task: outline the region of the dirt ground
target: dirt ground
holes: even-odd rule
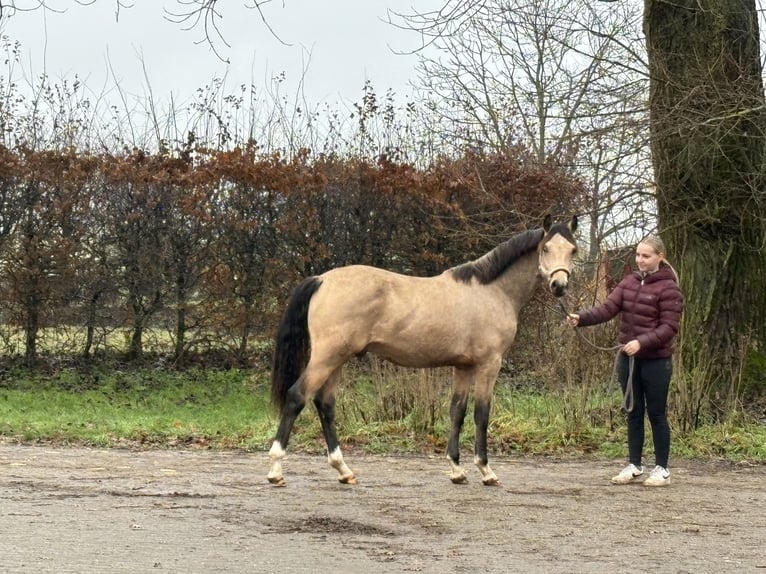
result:
[[[0,445],[0,571],[7,573],[277,573],[389,574],[399,572],[480,573],[750,572],[766,572],[766,467],[677,461],[669,488],[653,489],[639,485],[613,486],[608,480],[621,463],[601,460],[554,460],[546,458],[498,458],[490,462],[503,483],[498,487],[484,487],[473,467],[468,485],[453,485],[446,476],[447,462],[437,457],[345,455],[358,477],[357,486],[340,485],[324,457],[291,453],[285,460],[285,489],[267,484],[267,453],[159,450],[142,451]]]

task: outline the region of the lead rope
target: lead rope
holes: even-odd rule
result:
[[[634,400],[633,379],[635,363],[635,357],[629,356],[628,374],[625,391],[623,395],[623,401],[622,406],[626,413],[632,412],[634,405]],[[620,355],[623,345],[617,345],[610,347],[602,347],[597,345],[585,337],[579,329],[575,329],[578,336],[590,346],[598,350],[605,351],[616,351],[614,364],[612,374],[612,381],[616,381],[619,385],[619,378],[617,373]],[[557,300],[566,320],[569,314],[562,297],[558,297]]]

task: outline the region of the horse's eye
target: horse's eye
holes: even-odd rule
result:
[[[543,247],[543,251],[544,253],[548,253],[549,252],[549,248],[547,245]]]

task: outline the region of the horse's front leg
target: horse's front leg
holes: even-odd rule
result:
[[[454,375],[453,391],[450,408],[450,416],[451,426],[448,440],[447,453],[451,468],[450,477],[451,481],[456,484],[463,484],[467,482],[467,474],[460,464],[460,448],[459,439],[467,410],[468,392],[472,378],[472,372],[455,368]]]
[[[482,484],[490,486],[499,485],[499,480],[488,464],[487,443],[488,426],[494,387],[499,368],[499,359],[496,369],[493,365],[487,376],[478,375],[476,383],[476,392],[474,412],[475,430],[475,438],[474,461],[482,476]]]
[[[499,479],[491,469],[488,463],[487,446],[487,435],[489,416],[491,405],[491,399],[477,399],[475,407],[474,416],[476,430],[474,462],[478,468],[482,476],[482,483],[490,486],[499,485]]]

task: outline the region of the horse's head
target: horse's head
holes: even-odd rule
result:
[[[539,271],[548,283],[551,292],[557,297],[563,296],[567,288],[574,255],[577,249],[574,233],[577,227],[577,215],[573,216],[568,224],[561,223],[553,224],[551,216],[546,215],[543,225],[545,234],[538,246],[539,262]]]

